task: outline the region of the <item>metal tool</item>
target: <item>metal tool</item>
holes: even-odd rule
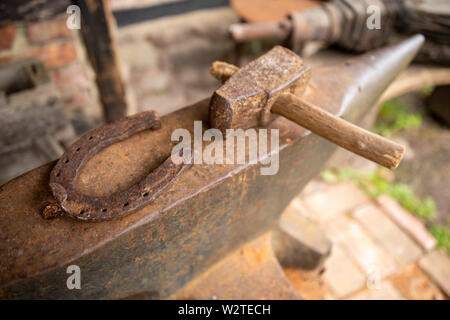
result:
[[[329,113],[309,102],[303,100],[297,96],[302,94],[309,80],[309,69],[295,53],[285,48],[277,46],[267,53],[239,70],[235,69],[234,73],[230,76],[233,66],[220,63],[213,64],[211,73],[223,81],[229,76],[224,85],[215,92],[210,102],[210,120],[212,125],[225,133],[226,129],[247,128],[259,125],[268,125],[271,111],[287,118],[346,149],[393,170],[397,167],[404,153],[404,147],[396,143],[356,126]],[[423,36],[415,36],[414,41],[423,41]]]

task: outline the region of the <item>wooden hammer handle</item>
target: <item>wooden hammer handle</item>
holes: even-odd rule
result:
[[[391,169],[395,169],[398,165],[402,158],[405,150],[403,146],[352,124],[292,94],[281,94],[272,107],[271,111],[285,117],[318,135],[325,138],[346,149],[374,162]]]

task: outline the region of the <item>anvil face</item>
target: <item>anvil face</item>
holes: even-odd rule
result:
[[[244,66],[238,71],[220,88],[214,94],[210,103],[210,121],[212,126],[219,129],[224,133],[226,129],[247,128],[259,125],[267,125],[270,120],[270,109],[279,94],[289,92],[298,95],[302,94],[310,77],[309,67],[305,66],[302,60],[293,52],[280,46],[276,46],[266,54]]]

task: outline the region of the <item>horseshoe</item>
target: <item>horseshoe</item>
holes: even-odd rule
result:
[[[148,111],[139,114],[121,119],[87,133],[74,143],[60,158],[50,173],[50,187],[62,210],[71,217],[83,221],[101,221],[124,216],[144,206],[153,200],[169,185],[171,181],[187,167],[185,164],[174,164],[170,157],[138,183],[126,190],[116,192],[108,196],[96,197],[79,193],[76,189],[75,182],[85,163],[101,150],[110,145],[123,140],[145,129],[157,130],[161,128],[161,123],[156,112]]]

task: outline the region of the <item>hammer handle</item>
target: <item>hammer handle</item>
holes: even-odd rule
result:
[[[403,146],[352,124],[292,94],[281,94],[272,107],[272,112],[283,116],[316,134],[331,141],[340,146],[365,158],[391,169],[395,169],[398,165],[402,158],[405,150]]]

